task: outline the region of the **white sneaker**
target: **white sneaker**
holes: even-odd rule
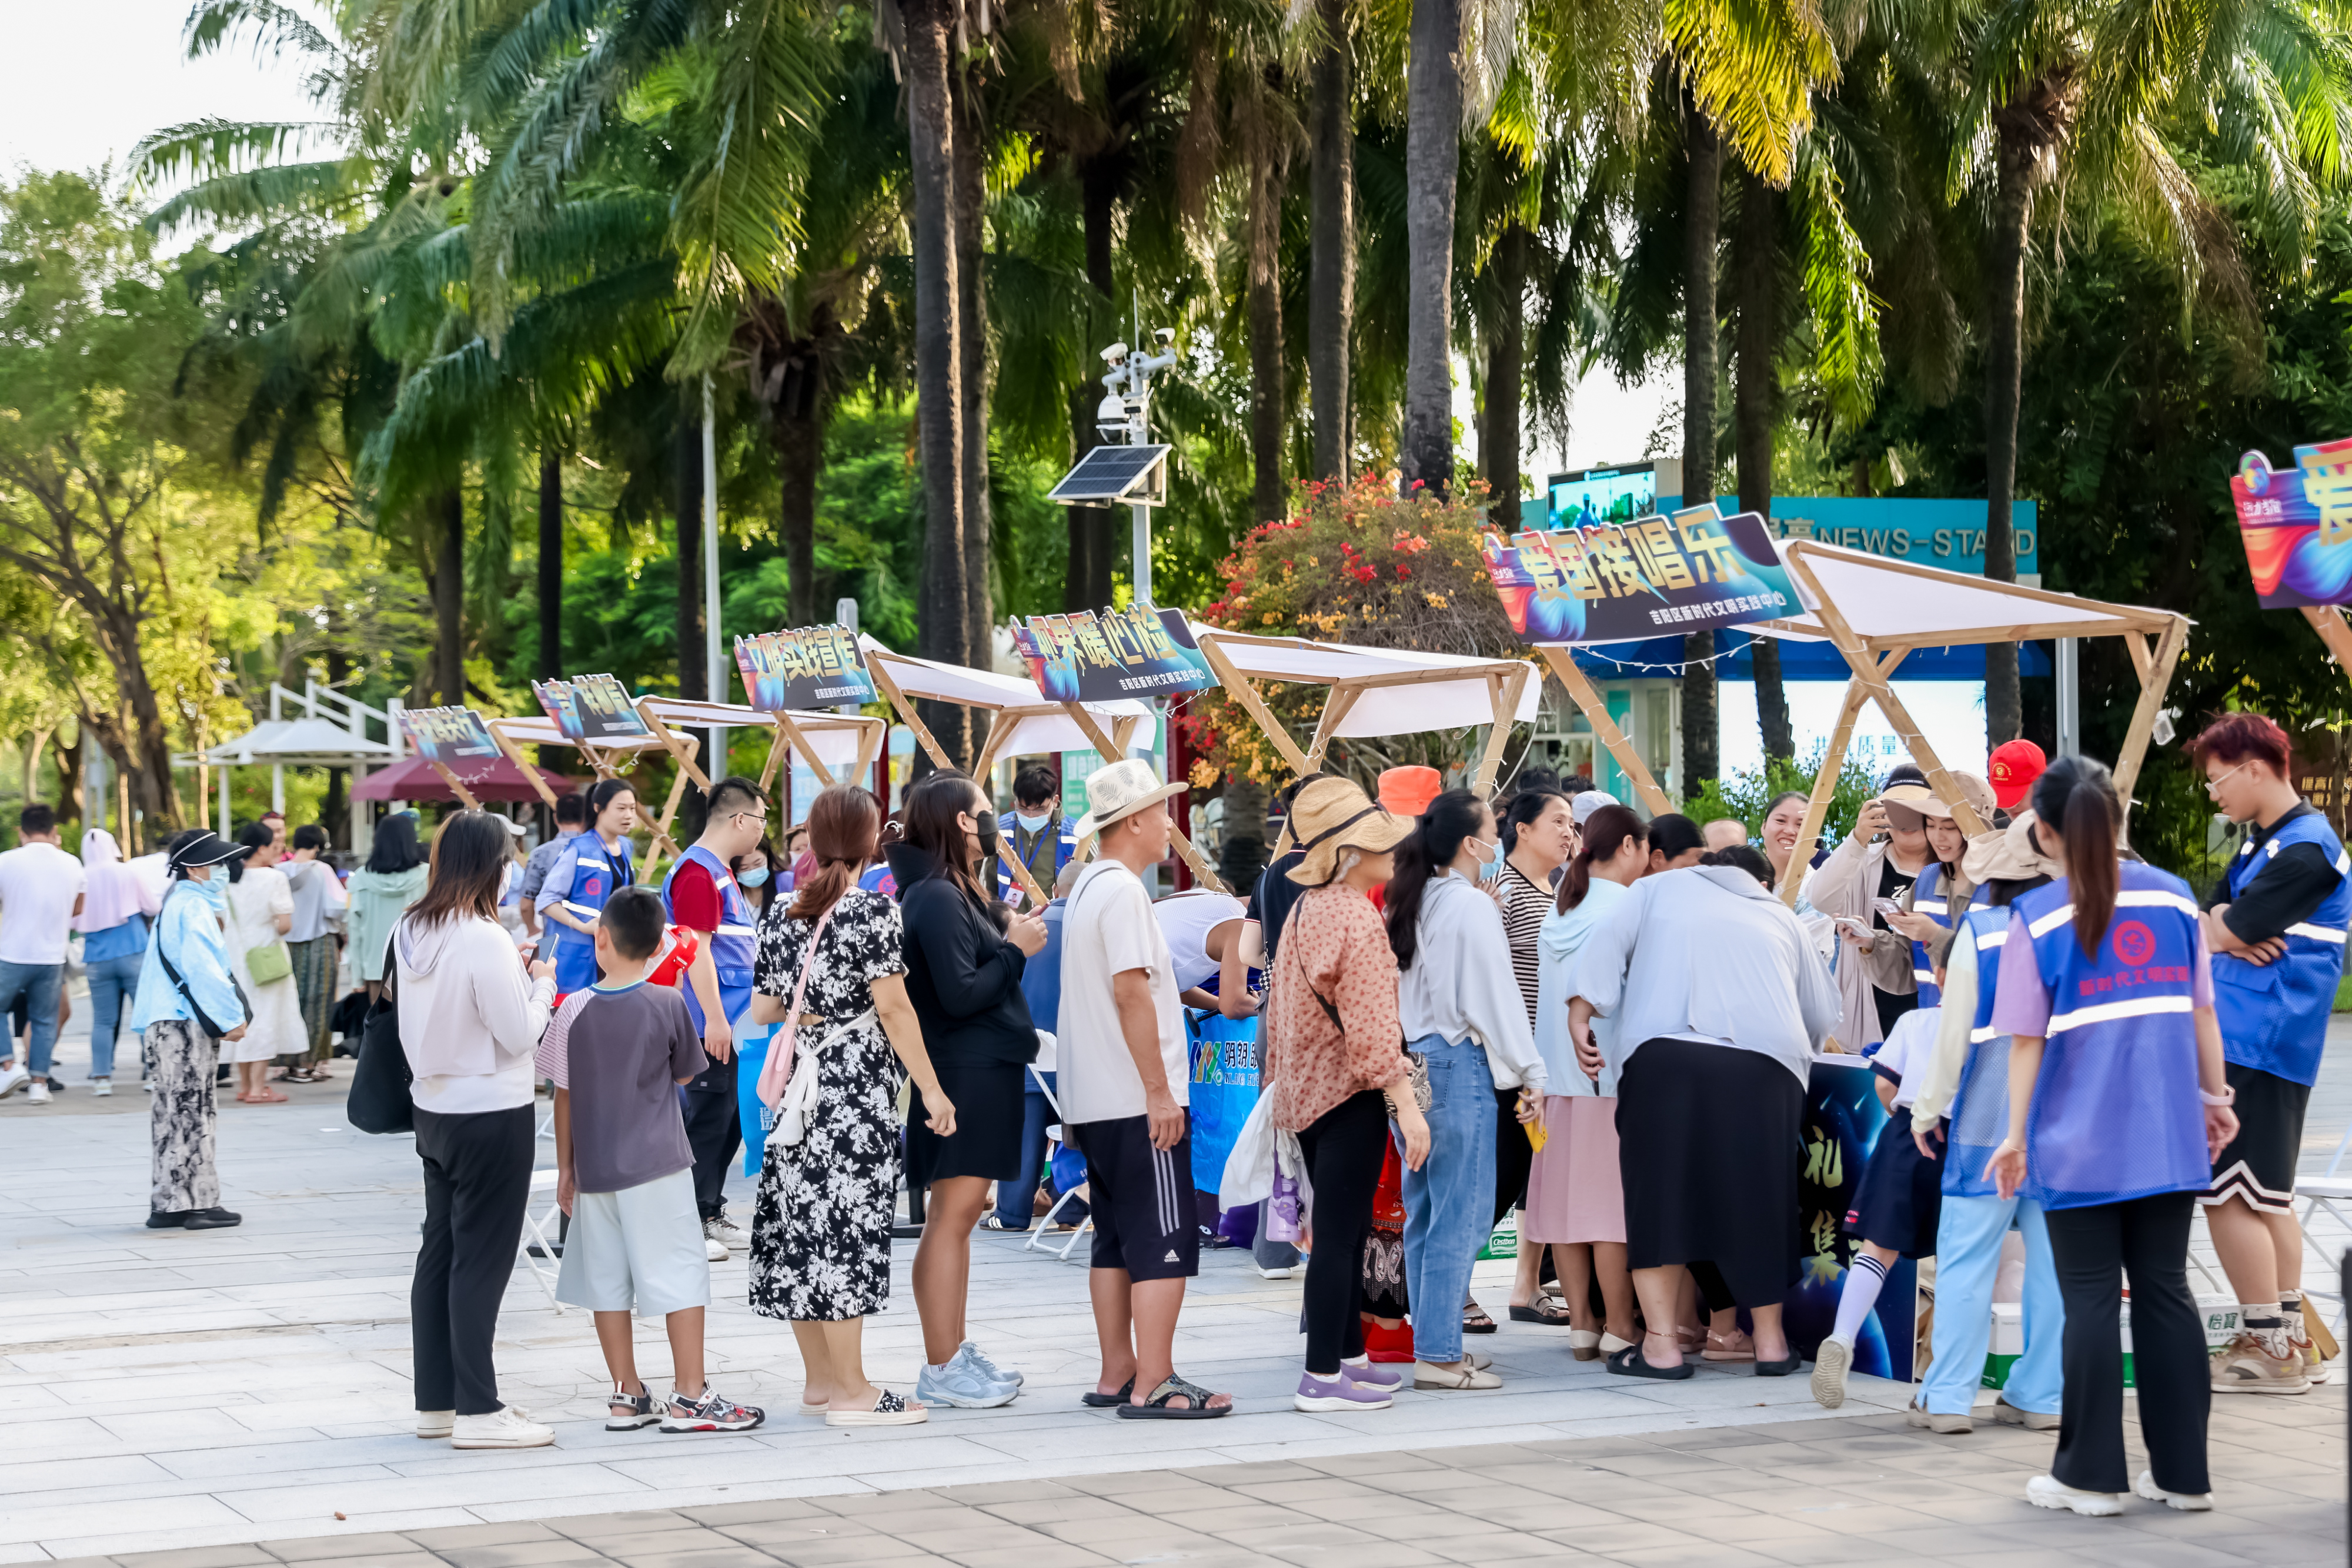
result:
[[[28,1081],[30,1074],[23,1066],[13,1063],[4,1068],[0,1068],[0,1098],[4,1098],[24,1085]]]
[[[425,1411],[419,1410],[416,1414],[415,1436],[421,1439],[448,1438],[452,1436],[456,1416],[454,1410]]]
[[[93,1097],[110,1097],[113,1092],[110,1078],[96,1078],[89,1081],[90,1092]]]
[[[2210,1511],[2214,1507],[2211,1493],[2189,1494],[2167,1491],[2155,1484],[2151,1470],[2143,1470],[2138,1475],[2135,1489],[2137,1495],[2147,1500],[2162,1501],[2174,1510],[2185,1511]]]
[[[727,1244],[706,1230],[706,1254],[708,1260],[714,1263],[728,1261],[732,1254]]]
[[[45,1080],[33,1080],[26,1091],[26,1098],[33,1103],[47,1103],[51,1097],[49,1087]]]
[[[723,1215],[704,1221],[704,1232],[707,1239],[715,1239],[733,1249],[747,1249],[750,1238],[747,1233]]]
[[[2123,1494],[2077,1490],[2059,1481],[2052,1475],[2045,1474],[2031,1478],[2026,1488],[2026,1500],[2032,1505],[2046,1509],[2069,1511],[2082,1516],[2105,1517],[2118,1515],[2123,1511]]]
[[[1853,1346],[1832,1335],[1820,1343],[1811,1382],[1811,1391],[1817,1403],[1825,1409],[1840,1409],[1846,1398],[1846,1384],[1852,1363]]]
[[[552,1428],[531,1420],[527,1413],[509,1405],[486,1415],[458,1415],[454,1417],[452,1447],[458,1449],[493,1449],[523,1448],[551,1446],[555,1436]]]

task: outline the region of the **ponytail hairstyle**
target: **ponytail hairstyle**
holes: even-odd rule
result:
[[[1633,810],[1622,805],[1606,805],[1594,810],[1581,830],[1581,847],[1568,863],[1560,881],[1556,908],[1561,914],[1578,907],[1589,894],[1593,862],[1612,860],[1628,840],[1639,844],[1646,843],[1648,830]]]
[[[1456,789],[1435,796],[1413,830],[1395,849],[1395,871],[1385,894],[1385,919],[1391,946],[1401,970],[1410,968],[1417,951],[1419,920],[1428,883],[1458,855],[1465,841],[1475,837],[1490,814],[1489,807],[1472,790]]]
[[[824,913],[852,886],[874,855],[881,815],[877,802],[866,789],[856,786],[835,785],[819,793],[805,822],[810,851],[818,865],[806,882],[800,883],[784,913],[786,918],[813,922]]]
[[[2032,803],[2038,821],[2054,822],[2064,841],[2064,863],[2072,896],[2076,937],[2086,957],[2095,955],[2113,915],[2118,894],[2118,847],[2123,813],[2108,768],[2095,759],[2065,755],[2053,761],[2032,787]]]

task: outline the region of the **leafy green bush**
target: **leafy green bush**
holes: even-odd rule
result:
[[[1761,824],[1772,798],[1789,790],[1810,794],[1826,752],[1826,745],[1815,748],[1802,766],[1774,758],[1762,771],[1745,769],[1726,779],[1712,780],[1685,802],[1685,814],[1701,824],[1718,818],[1734,818],[1747,824],[1751,841],[1760,836]],[[1823,844],[1832,844],[1852,831],[1862,804],[1877,793],[1876,776],[1867,765],[1850,754],[1843,764],[1821,835]]]

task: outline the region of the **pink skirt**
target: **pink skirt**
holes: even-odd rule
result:
[[[1613,1097],[1546,1096],[1547,1145],[1534,1155],[1525,1203],[1523,1236],[1541,1243],[1625,1242],[1626,1228]]]

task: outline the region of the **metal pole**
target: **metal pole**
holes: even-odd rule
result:
[[[1152,578],[1150,554],[1150,507],[1137,505],[1131,507],[1133,564],[1132,578],[1134,601],[1139,603],[1152,603]]]
[[[706,679],[707,695],[713,703],[726,701],[726,684],[722,674],[720,612],[721,598],[719,564],[719,517],[716,493],[718,479],[715,444],[714,394],[711,379],[707,373],[703,379],[702,465]],[[728,775],[726,726],[712,726],[705,768],[714,782]]]
[[[218,770],[218,834],[225,839],[231,837],[231,767],[225,762]]]
[[[2056,741],[2058,755],[2079,755],[2082,742],[2082,719],[2080,701],[2078,639],[2063,638],[2056,640]]]
[[[281,814],[285,809],[285,773],[282,764],[273,764],[271,771],[271,808]],[[282,717],[280,699],[282,688],[273,680],[270,691],[270,717],[274,722]]]

